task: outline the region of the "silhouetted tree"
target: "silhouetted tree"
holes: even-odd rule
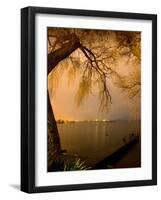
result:
[[[100,109],[106,109],[112,102],[112,97],[111,97],[108,85],[108,81],[111,80],[124,91],[128,91],[129,97],[135,97],[140,91],[140,61],[141,57],[140,42],[141,37],[139,32],[108,31],[98,30],[77,29],[55,28],[48,28],[48,80],[56,79],[64,68],[68,70],[70,79],[72,80],[72,76],[74,77],[77,71],[81,71],[82,75],[76,97],[76,101],[78,105],[91,93],[93,93],[92,86],[96,84],[99,89],[100,103]],[[50,131],[48,131],[48,142],[50,139],[50,145],[48,144],[48,167],[52,166],[52,159],[49,157],[56,158],[61,152],[61,147],[60,140],[51,104],[50,98],[52,90],[49,85],[48,90],[48,127],[50,127]],[[120,75],[115,68],[119,59],[124,57],[128,62],[132,62],[134,66],[136,66],[135,70],[131,73],[129,77]]]

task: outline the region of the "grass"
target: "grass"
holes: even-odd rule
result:
[[[80,157],[73,155],[64,154],[60,155],[57,159],[53,160],[53,163],[51,169],[50,167],[50,171],[71,171],[82,170],[86,170],[90,169],[90,167],[86,165],[86,163],[79,158]]]
[[[80,158],[79,158],[75,159],[75,160],[71,162],[69,161],[64,163],[64,171],[68,171],[81,170],[87,170],[91,168],[87,166],[84,161],[81,161]]]

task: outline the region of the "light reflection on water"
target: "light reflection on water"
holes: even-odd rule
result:
[[[129,134],[131,133],[140,134],[140,121],[116,121],[114,122],[82,122],[68,123],[58,124],[58,128],[60,136],[61,141],[62,149],[66,149],[68,154],[76,154],[80,156],[82,158],[86,160],[89,165],[92,165],[106,157],[115,151],[121,146],[124,144],[123,137],[128,141],[129,139]]]

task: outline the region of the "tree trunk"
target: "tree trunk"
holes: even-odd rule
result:
[[[47,92],[48,115],[48,124],[47,122],[48,126],[48,171],[51,171],[52,169],[54,160],[58,160],[57,159],[59,156],[61,151],[61,147],[60,138],[59,136],[57,127],[56,122],[52,108],[49,95],[49,92]]]
[[[51,101],[50,103],[49,91],[48,94],[48,117],[48,169],[49,171],[52,165],[53,167],[53,161],[58,158],[61,152],[61,146],[60,139],[58,131],[56,122],[52,108]],[[78,38],[77,38],[75,34],[71,34],[71,40],[63,45],[62,47],[58,49],[53,52],[48,54],[48,74],[56,67],[59,62],[66,58],[75,50],[79,47],[80,47],[80,43]]]
[[[81,44],[80,43],[79,39],[75,34],[71,34],[71,40],[63,45],[62,47],[56,50],[55,51],[48,54],[48,75],[51,72],[53,68],[55,68],[58,63],[69,56],[73,51],[80,47]]]
[[[53,134],[53,138],[55,142],[56,146],[56,150],[58,154],[59,153],[61,149],[60,140],[58,133],[58,131],[55,118],[52,108],[49,95],[49,91],[47,95],[48,103],[47,101],[48,105],[48,123],[51,128],[52,128]]]

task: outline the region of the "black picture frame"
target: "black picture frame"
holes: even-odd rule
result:
[[[157,185],[157,15],[151,14],[128,13],[90,10],[61,9],[59,8],[31,7],[21,8],[21,190],[28,193],[47,192],[63,191],[74,190],[80,190],[91,189],[125,187],[138,186]],[[65,185],[53,186],[46,186],[36,187],[35,184],[35,117],[35,14],[56,14],[65,15],[80,16],[101,17],[129,19],[148,20],[152,20],[152,179],[148,180],[129,181],[113,182],[108,182],[84,184]]]

